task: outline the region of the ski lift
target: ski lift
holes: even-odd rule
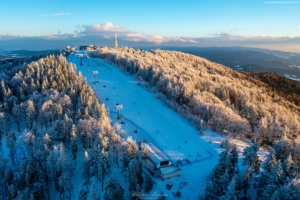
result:
[[[124,124],[124,121],[122,121],[121,124]]]
[[[88,66],[90,66],[89,63]]]
[[[89,68],[87,71],[90,72]]]
[[[136,127],[136,130],[133,132],[136,133],[138,132]]]
[[[118,105],[119,105],[119,103],[115,104]]]
[[[106,95],[106,101],[109,100],[109,99]]]
[[[102,87],[106,87],[106,83],[105,85]]]

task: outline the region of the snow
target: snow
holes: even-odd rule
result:
[[[187,158],[190,160],[196,160],[199,151],[205,158],[210,155],[204,150],[208,149],[213,153],[217,153],[207,145],[200,136],[197,130],[184,119],[179,116],[179,115],[156,98],[154,94],[149,92],[141,87],[136,82],[132,82],[132,77],[125,76],[123,72],[99,59],[88,59],[85,55],[83,60],[84,65],[80,66],[80,60],[74,56],[72,62],[76,64],[77,70],[82,72],[83,76],[86,77],[88,82],[102,99],[109,98],[109,100],[105,102],[106,107],[111,111],[115,111],[115,104],[118,103],[123,106],[123,110],[120,111],[122,116],[130,120],[135,124],[144,129],[153,139],[155,143],[159,144],[159,148],[161,148],[171,160],[184,160]],[[100,74],[97,76],[98,82],[97,86],[94,83],[94,75],[86,70],[93,71],[97,70]],[[94,60],[96,60],[106,66],[106,67],[96,65]],[[110,118],[114,119],[116,115],[112,114]],[[91,67],[87,67],[88,63]],[[185,139],[188,142],[185,144]]]
[[[154,159],[156,159],[155,161],[157,165],[160,162],[167,161],[169,160],[165,154],[155,146],[151,143],[145,143],[144,146],[148,149],[150,154],[152,154]]]
[[[146,90],[142,87],[138,85],[139,81],[130,76],[126,75],[117,68],[100,59],[90,58],[89,60],[84,51],[77,51],[75,56],[70,55],[67,61],[76,64],[77,70],[82,72],[83,77],[87,77],[87,81],[103,101],[108,96],[109,100],[104,102],[107,108],[111,111],[110,116],[113,124],[123,122],[122,129],[126,131],[126,137],[131,136],[137,141],[146,139],[150,142],[154,144],[166,154],[173,162],[179,160],[185,161],[187,159],[194,163],[182,166],[181,172],[181,176],[172,178],[165,181],[155,178],[156,186],[152,189],[158,193],[162,190],[167,195],[172,197],[172,191],[177,192],[176,188],[180,186],[184,180],[188,185],[181,189],[183,199],[187,198],[192,199],[198,194],[204,192],[206,181],[206,177],[218,161],[219,154],[222,150],[220,144],[226,137],[219,134],[209,129],[205,130],[205,136],[201,137],[196,129],[170,108],[163,104],[163,102],[157,99],[154,94]],[[240,155],[239,166],[242,162],[242,152],[249,144],[240,140],[232,140],[237,145],[240,150],[239,157]],[[125,185],[123,177],[119,177],[116,172],[117,168],[112,168],[112,176],[117,178],[122,186],[127,191],[128,186]],[[116,102],[123,106],[124,110],[121,110],[121,120],[117,120],[117,113],[115,109]],[[77,182],[81,177],[81,167],[77,167],[74,173],[73,181]],[[167,182],[172,182],[174,190],[165,190]],[[92,72],[96,70],[100,73],[97,77],[98,85],[94,83],[95,79]],[[80,60],[83,56],[84,65],[80,67]],[[263,150],[260,150],[263,158],[267,152]],[[129,198],[128,194],[125,193],[125,199]],[[204,159],[200,162],[193,162],[200,159]],[[198,152],[203,157],[198,156]],[[82,166],[79,162],[77,166]],[[78,186],[73,190],[78,190]],[[137,133],[133,132],[137,129]]]
[[[285,74],[284,77],[285,77],[292,80],[300,81],[300,78],[298,78],[293,75]]]

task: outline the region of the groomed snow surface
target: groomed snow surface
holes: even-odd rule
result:
[[[183,160],[187,159],[192,162],[201,159],[198,153],[204,158],[210,158],[199,162],[182,166],[181,177],[176,177],[163,181],[159,178],[153,179],[156,183],[152,191],[158,193],[162,190],[171,200],[173,192],[177,192],[179,184],[184,181],[189,183],[180,190],[183,199],[194,199],[199,193],[203,194],[205,188],[206,178],[208,174],[218,161],[220,151],[222,151],[220,144],[224,137],[209,129],[205,131],[205,136],[201,137],[195,128],[170,108],[163,104],[163,102],[157,99],[154,94],[146,90],[142,87],[138,85],[139,81],[130,76],[126,75],[117,68],[100,59],[89,58],[85,55],[86,51],[76,51],[75,55],[69,54],[68,61],[77,65],[77,71],[81,71],[83,76],[87,78],[87,81],[105,104],[107,108],[111,111],[110,116],[113,124],[124,122],[121,128],[127,132],[125,138],[131,136],[137,141],[146,139],[156,145],[165,152],[172,161]],[[81,180],[81,164],[77,163],[80,167],[76,167],[73,178],[74,182],[74,193],[79,190],[79,184],[75,184]],[[116,172],[120,169],[113,168],[111,176],[115,177],[127,191],[129,186],[124,182],[124,178]],[[123,119],[117,121],[117,114],[114,106],[118,103],[123,106],[121,113]],[[233,140],[241,151],[250,144],[241,141]],[[166,184],[171,181],[173,185],[172,190],[166,190]],[[97,79],[98,83],[95,85],[95,78],[92,71],[98,71]],[[267,152],[261,150],[260,154],[263,158]],[[126,192],[125,197],[129,199],[130,195]],[[80,64],[83,57],[83,65]],[[144,172],[148,173],[146,168]],[[241,158],[239,163],[241,166]]]

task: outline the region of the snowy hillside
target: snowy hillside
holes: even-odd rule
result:
[[[231,91],[241,92],[241,88],[247,89],[254,85],[247,82],[231,80],[237,87],[233,87],[221,77],[233,73],[221,67],[212,66],[199,58],[191,58],[190,63],[201,61],[199,65],[200,75],[196,69],[180,69],[188,59],[179,53],[181,66],[166,62],[157,55],[150,61],[161,67],[159,71],[151,65],[141,69],[142,62],[137,59],[127,62],[120,52],[134,51],[124,48],[118,50],[108,49],[111,53],[105,53],[105,58],[96,51],[77,51],[67,57],[52,55],[34,62],[9,66],[5,64],[0,67],[0,199],[47,200],[51,199],[108,200],[135,199],[173,199],[179,197],[183,199],[271,199],[297,199],[300,194],[298,171],[300,156],[300,139],[290,140],[298,131],[297,117],[291,118],[291,123],[286,122],[294,108],[286,109],[286,101],[276,102],[266,93],[260,97],[266,102],[256,107],[257,96],[249,102],[245,101],[249,96],[239,96]],[[273,105],[281,104],[274,111],[269,108],[264,110],[266,103],[273,101]],[[248,113],[244,111],[261,108],[260,112]],[[210,72],[203,70],[203,64],[211,67]],[[217,89],[219,81],[228,85]],[[176,78],[175,68],[179,69],[180,77]],[[231,97],[239,98],[230,105]],[[147,57],[154,54],[139,52]],[[252,92],[259,92],[256,85]],[[257,115],[266,114],[258,120]],[[97,58],[88,58],[95,53]],[[121,108],[119,117],[116,108]],[[194,85],[192,80],[201,81]],[[281,113],[280,117],[276,118],[277,113]],[[216,72],[221,75],[210,75]],[[274,119],[269,113],[275,114]]]
[[[158,145],[175,164],[179,160],[183,160],[182,173],[182,177],[176,177],[166,181],[156,180],[158,184],[156,188],[162,189],[165,193],[164,188],[167,182],[170,181],[175,185],[179,185],[182,181],[189,182],[187,186],[181,190],[183,197],[193,198],[196,194],[204,192],[205,185],[207,176],[219,158],[218,154],[221,150],[220,143],[227,137],[223,137],[209,129],[205,131],[204,136],[200,136],[199,131],[176,113],[162,102],[157,99],[154,94],[144,89],[141,85],[139,80],[135,80],[132,76],[127,76],[117,68],[105,62],[104,60],[88,58],[84,52],[78,52],[68,57],[69,62],[76,64],[77,70],[81,72],[91,86],[110,111],[110,117],[114,123],[118,123],[125,122],[121,126],[126,132],[126,137],[130,136],[137,141],[146,139]],[[114,106],[119,102],[124,108],[121,112],[122,120],[117,120],[117,113]],[[241,151],[250,144],[238,140],[234,140]],[[97,80],[97,84],[95,84],[95,78],[92,71],[98,71]],[[261,149],[260,154],[263,159],[267,152]],[[187,159],[192,163],[190,164],[185,160]],[[137,130],[137,134],[133,132]]]

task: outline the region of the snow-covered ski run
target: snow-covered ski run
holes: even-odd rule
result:
[[[218,161],[219,153],[223,150],[220,146],[221,141],[227,138],[207,128],[204,136],[200,136],[198,132],[187,120],[182,118],[170,108],[163,104],[163,102],[157,99],[154,94],[146,90],[139,85],[140,81],[135,79],[131,76],[126,75],[116,67],[109,64],[104,60],[93,58],[88,58],[85,51],[78,51],[68,56],[67,60],[77,66],[77,72],[81,71],[96,94],[109,110],[112,123],[119,123],[126,132],[125,138],[130,136],[137,141],[148,139],[158,146],[172,161],[183,160],[183,165],[180,177],[174,177],[169,180],[175,185],[179,186],[182,181],[188,182],[188,185],[182,188],[181,191],[184,198],[193,198],[199,193],[204,192],[206,181],[206,177]],[[233,140],[241,151],[239,154],[241,160],[243,149],[250,145],[242,141]],[[115,107],[116,103],[123,105],[121,112],[122,121],[117,119],[117,114]],[[156,179],[156,189],[165,188],[167,182],[160,179]],[[263,160],[267,152],[263,150],[258,151]],[[92,71],[98,71],[97,80],[97,84],[95,84],[95,78]],[[188,159],[189,163],[184,160]],[[198,156],[202,153],[202,157]],[[163,192],[168,193],[168,191]]]

